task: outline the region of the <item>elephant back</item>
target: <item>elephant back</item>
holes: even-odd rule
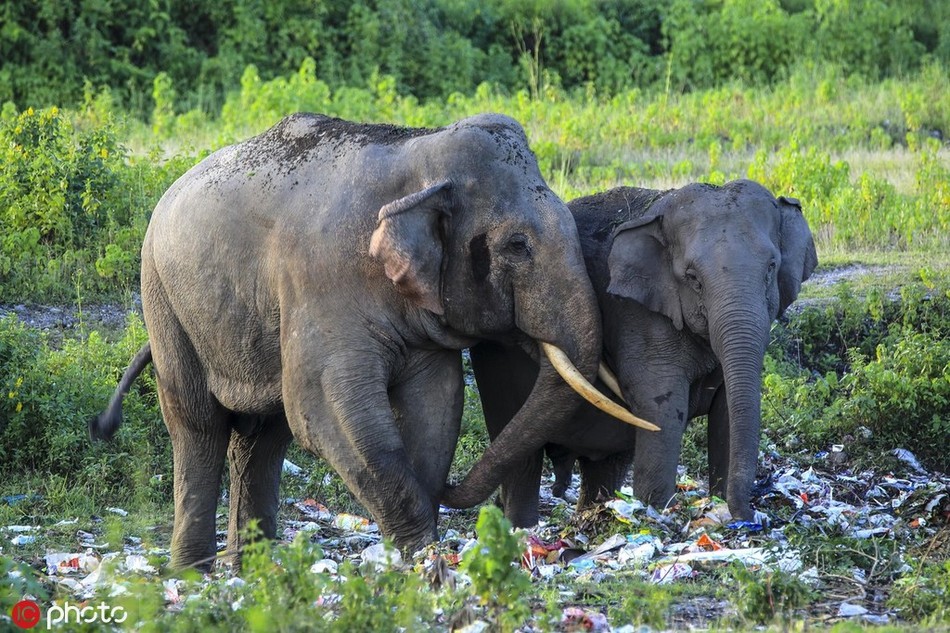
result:
[[[576,223],[589,274],[595,281],[595,287],[606,284],[608,275],[606,269],[607,256],[612,243],[614,231],[622,224],[645,215],[656,202],[675,190],[660,190],[621,186],[593,195],[577,198],[567,203]]]

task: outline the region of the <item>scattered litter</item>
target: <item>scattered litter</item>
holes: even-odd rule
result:
[[[599,612],[586,610],[578,607],[567,607],[563,612],[561,622],[564,631],[587,631],[596,632],[609,630],[608,622],[606,616]]]
[[[283,473],[289,474],[295,476],[304,476],[304,470],[300,467],[286,459],[284,459],[282,469]]]
[[[363,517],[345,513],[337,514],[333,519],[332,525],[337,528],[345,531],[356,532],[372,532],[379,528],[374,524],[371,524],[369,520]]]
[[[34,494],[14,494],[0,497],[0,501],[8,505],[13,506],[19,503],[27,501],[38,501],[42,499],[42,496]]]
[[[760,523],[756,523],[747,521],[734,521],[726,525],[727,528],[735,530],[744,530],[750,532],[761,532],[765,527]]]
[[[710,575],[737,562],[756,574],[779,569],[818,589],[828,583],[815,566],[804,567],[805,553],[796,548],[803,528],[839,538],[923,541],[950,526],[950,479],[939,473],[927,473],[909,450],[894,449],[893,473],[851,472],[847,463],[832,463],[830,456],[846,452],[846,445],[833,445],[825,455],[803,468],[774,451],[765,450],[759,467],[768,472],[755,483],[752,520],[735,520],[724,502],[681,473],[679,491],[667,508],[653,508],[636,499],[629,488],[621,489],[616,497],[581,513],[573,513],[570,506],[558,508],[558,516],[572,516],[571,522],[543,522],[526,533],[521,563],[535,581],[558,587],[564,596],[576,596],[572,580],[596,583],[614,575],[662,584],[682,582]],[[280,536],[289,541],[300,536],[321,547],[325,557],[312,564],[309,571],[337,581],[342,561],[355,561],[374,570],[409,567],[422,574],[433,588],[464,586],[472,580],[458,570],[460,560],[479,544],[472,534],[449,528],[439,544],[410,560],[381,542],[378,526],[366,517],[334,512],[314,499],[288,499],[282,512]],[[44,529],[57,530],[56,538],[75,536],[72,546],[85,553],[47,553],[45,559],[46,571],[57,592],[71,593],[81,600],[124,592],[129,576],[157,573],[168,561],[168,550],[147,550],[140,536],[126,536],[120,551],[112,551],[102,540],[102,518],[66,519],[49,526],[19,525],[0,526],[0,534],[15,545],[27,545],[43,537]],[[848,603],[843,596],[822,605],[827,615],[873,624],[887,624],[899,619],[897,612],[870,613],[884,609],[885,604],[852,597]],[[638,631],[636,627],[611,628],[605,615],[588,607],[572,606],[563,609],[558,631]],[[162,581],[166,608],[180,611],[187,602],[200,598],[211,577],[197,583],[170,578]],[[838,576],[871,595],[878,579],[858,566]],[[471,623],[454,630],[476,632],[491,628],[475,614]],[[550,480],[541,494],[542,508],[565,503],[550,495]],[[326,607],[338,604],[342,597],[329,590],[315,602]],[[892,570],[896,574],[912,572],[911,561],[898,561]],[[297,476],[303,470],[286,460],[283,471]],[[234,576],[226,581],[228,587],[239,588],[244,581]],[[580,480],[576,475],[567,493],[576,495]],[[2,500],[13,505],[28,497],[15,495]],[[232,609],[245,606],[234,591]],[[106,508],[112,514],[128,516],[122,508]],[[223,543],[226,534],[219,529],[218,540]],[[27,558],[31,549],[16,550]]]
[[[837,614],[838,617],[848,617],[863,616],[868,613],[868,609],[862,606],[853,604],[847,602],[843,602],[839,606]]]
[[[605,505],[612,510],[619,520],[630,523],[633,522],[635,513],[643,511],[645,507],[643,503],[635,500],[629,501],[622,499],[613,499],[606,502]]]
[[[328,574],[333,575],[337,574],[339,566],[337,562],[331,559],[321,559],[313,564],[310,569],[311,573],[322,574]]]
[[[100,564],[100,560],[94,555],[90,553],[47,553],[45,559],[48,575],[62,575],[77,572],[89,573],[97,569]]]
[[[156,571],[155,567],[150,564],[145,556],[135,554],[131,554],[126,557],[123,565],[125,570],[134,572],[147,573],[153,573]]]
[[[11,539],[11,543],[16,546],[22,546],[30,544],[36,541],[36,537],[31,535],[19,534]]]
[[[180,581],[171,577],[163,582],[164,593],[166,602],[174,605],[181,602],[181,598],[179,592],[179,585]]]
[[[892,451],[892,454],[896,456],[898,459],[906,464],[919,475],[926,475],[927,472],[921,465],[914,454],[909,450],[901,448],[897,448]]]
[[[332,521],[334,516],[327,507],[309,498],[302,501],[294,501],[293,505],[303,516],[315,521]]]
[[[381,571],[402,565],[402,556],[398,550],[384,543],[377,543],[366,548],[362,551],[361,556],[362,562],[375,568],[376,571]]]
[[[650,578],[651,582],[657,584],[668,584],[679,578],[689,578],[694,577],[695,573],[691,566],[682,562],[671,563],[659,565],[654,568]]]
[[[652,536],[648,534],[641,534],[635,536],[631,535],[627,537],[627,543],[618,553],[617,559],[619,564],[623,566],[642,567],[646,565],[654,556],[658,550],[662,548],[662,543]]]

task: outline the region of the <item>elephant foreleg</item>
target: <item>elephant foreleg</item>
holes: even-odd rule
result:
[[[412,355],[397,384],[390,388],[389,395],[397,426],[417,478],[433,502],[433,509],[437,511],[437,499],[447,479],[459,436],[464,394],[464,384],[460,352],[453,350],[418,351]]]
[[[253,433],[246,435],[236,429],[232,431],[228,451],[228,459],[230,467],[230,497],[228,539],[228,551],[234,564],[239,566],[241,553],[246,540],[244,531],[251,520],[256,520],[264,538],[272,539],[276,536],[279,501],[279,484],[284,457],[292,437],[283,414],[259,419]]]
[[[637,430],[634,462],[633,490],[637,498],[659,509],[665,508],[673,499],[684,430],[689,416],[689,384],[673,382],[660,386],[656,382],[646,397],[636,397],[637,411],[646,419],[652,420],[662,428],[656,432]]]
[[[348,358],[332,358],[318,379],[307,372],[285,370],[283,383],[285,410],[293,434],[307,449],[322,455],[342,478],[350,490],[375,518],[382,532],[403,550],[411,552],[435,540],[437,536],[434,499],[412,469],[410,457],[396,422],[387,392],[388,379],[384,369],[368,367],[365,361],[372,354],[364,353]],[[422,423],[412,411],[413,420],[406,420],[404,424]],[[303,358],[314,358],[314,354],[303,353]],[[295,367],[304,367],[305,363],[296,363]]]
[[[716,392],[708,414],[707,441],[710,493],[723,499],[727,499],[727,490],[730,456],[730,439],[729,414],[725,386],[721,385]]]

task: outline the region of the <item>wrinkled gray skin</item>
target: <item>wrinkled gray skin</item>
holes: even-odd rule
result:
[[[173,566],[207,566],[215,557],[215,509],[226,458],[230,465],[229,551],[240,552],[241,528],[257,518],[265,536],[275,536],[281,463],[291,438],[328,460],[389,538],[408,551],[436,540],[437,502],[448,473],[459,432],[463,392],[460,350],[482,339],[507,340],[535,349],[537,340],[556,344],[589,379],[595,375],[601,347],[600,318],[570,213],[543,181],[520,125],[505,116],[481,114],[436,131],[355,124],[315,115],[292,115],[259,136],[216,152],[189,171],[170,188],[154,210],[142,249],[142,304],[150,342],[129,367],[109,409],[89,426],[93,437],[110,437],[121,421],[121,397],[151,357],[155,366],[162,413],[173,443],[175,516],[172,544]],[[514,426],[536,426],[523,434],[548,435],[541,413],[569,411],[577,402],[558,387],[562,382],[544,358],[539,381]]]
[[[750,491],[755,479],[760,433],[761,370],[771,324],[795,298],[818,261],[812,237],[797,201],[774,197],[759,184],[741,179],[719,187],[697,183],[666,192],[623,187],[568,203],[576,220],[587,265],[604,316],[604,360],[616,373],[625,398],[634,414],[660,425],[661,432],[642,431],[615,421],[585,404],[575,416],[568,432],[551,437],[547,448],[556,469],[555,492],[562,492],[577,456],[582,476],[579,507],[619,488],[633,462],[635,496],[660,508],[673,496],[683,433],[688,419],[708,413],[708,451],[711,491],[727,499],[733,517],[751,519]],[[491,437],[500,432],[531,388],[538,366],[517,350],[488,342],[472,348],[471,357]],[[542,453],[538,450],[519,472],[505,478],[500,499],[508,517],[519,527],[537,523]]]

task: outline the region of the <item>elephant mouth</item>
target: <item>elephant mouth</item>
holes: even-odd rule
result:
[[[556,346],[545,342],[540,342],[542,349],[554,368],[569,386],[582,397],[594,406],[623,422],[641,428],[652,431],[660,431],[659,427],[634,415],[613,401],[598,390],[581,374],[563,351]],[[616,379],[602,363],[600,373],[607,372],[608,378],[605,382],[616,393],[619,389]]]

